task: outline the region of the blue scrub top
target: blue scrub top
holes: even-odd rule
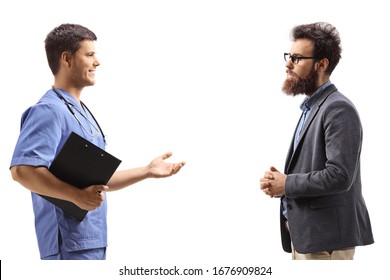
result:
[[[37,103],[25,111],[22,116],[20,133],[11,162],[11,167],[17,165],[44,166],[48,168],[72,131],[78,134],[103,149],[105,145],[102,135],[92,137],[86,133],[80,124],[68,109],[63,100],[59,98],[53,90],[49,90]],[[89,211],[83,221],[79,221],[71,216],[66,214],[60,209],[33,192],[32,194],[33,208],[35,216],[35,227],[41,258],[58,254],[61,246],[61,250],[74,251],[105,247],[107,246],[107,196],[100,207],[93,211]],[[92,116],[66,91],[57,89],[65,99],[76,107],[74,111],[84,128],[89,129],[92,136],[97,132],[85,118],[85,116],[98,128]]]

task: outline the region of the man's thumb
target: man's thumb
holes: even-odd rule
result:
[[[271,166],[270,169],[272,171],[278,172],[278,170],[273,166]]]

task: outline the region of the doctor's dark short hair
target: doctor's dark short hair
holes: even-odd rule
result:
[[[326,58],[329,60],[329,64],[327,68],[325,73],[329,75],[332,73],[341,58],[341,54],[342,50],[341,45],[341,41],[338,30],[332,25],[328,23],[324,22],[317,22],[315,23],[295,26],[291,32],[291,39],[294,41],[298,39],[307,39],[312,41],[314,46],[313,56],[319,59]]]
[[[58,73],[60,64],[60,57],[63,52],[67,51],[73,54],[80,48],[80,41],[87,40],[96,41],[97,39],[96,35],[92,31],[87,28],[77,24],[62,24],[51,31],[47,36],[45,40],[45,48],[49,66],[54,76]]]

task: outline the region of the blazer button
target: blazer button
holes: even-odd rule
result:
[[[290,210],[292,209],[292,205],[291,204],[287,204],[287,209]]]

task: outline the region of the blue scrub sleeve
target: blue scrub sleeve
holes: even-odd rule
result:
[[[39,103],[29,108],[22,116],[20,135],[17,142],[11,163],[11,167],[15,165],[21,165],[44,166],[49,167],[55,156],[59,148],[62,133],[61,128],[62,119],[55,107],[49,104],[39,104]]]

